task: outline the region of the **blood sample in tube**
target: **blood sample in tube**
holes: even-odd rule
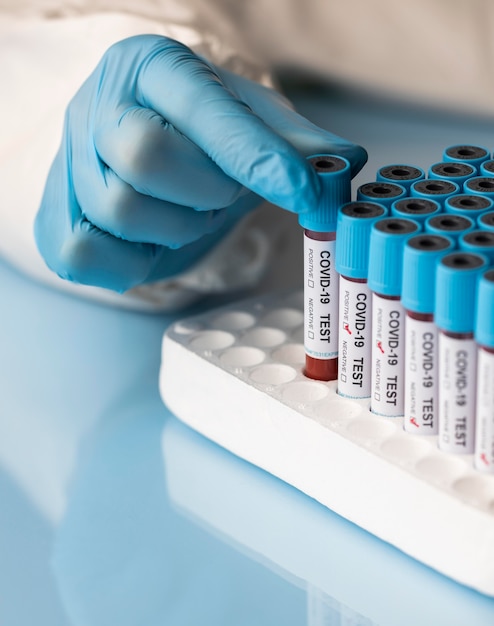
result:
[[[370,231],[376,220],[387,214],[384,206],[374,203],[357,201],[345,205],[339,210],[337,226],[336,269],[340,276],[339,317],[339,346],[338,393],[343,396],[354,398],[369,398],[371,388],[371,293],[367,284],[369,253]]]
[[[474,458],[475,468],[486,473],[494,473],[494,314],[494,269],[489,269],[481,276],[478,287],[475,328],[475,338],[478,348],[476,400],[475,439]]]
[[[395,218],[382,218],[373,225],[370,242],[368,284],[372,292],[372,334],[371,357],[371,411],[379,415],[394,417],[402,416],[404,412],[404,376],[405,312],[400,300],[402,285],[402,267],[404,246],[407,239],[411,236],[418,233],[420,228],[418,224],[412,220]]]
[[[438,431],[438,341],[437,330],[434,320],[435,288],[436,265],[439,259],[447,252],[453,250],[454,244],[452,239],[442,236],[426,234],[420,234],[409,239],[405,244],[403,266],[402,304],[406,312],[405,335],[405,391],[404,430],[419,435],[435,435]]]
[[[345,158],[331,155],[316,155],[308,159],[320,178],[322,190],[319,206],[314,210],[299,215],[299,223],[304,229],[304,343],[306,355],[304,374],[310,378],[327,381],[337,379],[338,371],[338,276],[335,265],[336,227],[338,208],[350,200],[351,187],[350,164]]]
[[[453,252],[442,257],[438,264],[436,274],[435,319],[439,330],[439,429],[438,444],[441,449],[450,453],[470,454],[474,452],[477,355],[474,337],[475,311],[478,277],[487,264],[485,257],[475,254],[460,252]]]

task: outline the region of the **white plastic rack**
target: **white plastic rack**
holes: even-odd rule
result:
[[[434,569],[485,594],[494,595],[494,476],[482,475],[474,469],[472,456],[453,456],[438,450],[436,437],[420,437],[404,432],[402,418],[383,418],[370,413],[367,401],[349,400],[338,396],[335,382],[325,383],[307,379],[302,372],[304,362],[302,292],[258,297],[181,321],[173,325],[164,336],[160,377],[160,388],[163,400],[174,414],[191,427],[235,454],[285,481],[339,514]]]

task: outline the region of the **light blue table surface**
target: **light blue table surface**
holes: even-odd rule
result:
[[[449,581],[353,526],[287,485],[217,447],[178,422],[163,406],[157,389],[162,334],[174,317],[133,313],[102,306],[40,286],[0,262],[0,283],[3,295],[0,316],[0,626],[192,626],[371,625],[454,625],[485,626],[494,624],[494,601]],[[494,149],[494,122],[370,101],[360,95],[297,90],[293,95],[299,109],[316,122],[366,145],[372,158],[357,182],[373,181],[377,167],[398,160],[425,167],[441,158],[442,148],[454,143],[480,143]]]

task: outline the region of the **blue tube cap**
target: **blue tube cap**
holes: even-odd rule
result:
[[[336,247],[336,269],[338,273],[349,278],[362,279],[367,279],[368,271],[370,235],[372,227],[376,220],[385,216],[387,211],[385,207],[376,203],[358,201],[349,203],[340,208],[338,213]]]
[[[480,176],[493,177],[494,175],[494,159],[490,159],[492,160],[485,161],[481,164],[479,172]]]
[[[441,179],[430,180],[429,178],[412,184],[410,191],[411,198],[412,197],[432,199],[443,205],[446,198],[460,191],[460,186],[454,182]]]
[[[494,232],[479,229],[470,231],[460,236],[458,241],[460,250],[467,252],[476,253],[486,256],[490,263],[494,263]]]
[[[396,183],[402,186],[406,189],[409,189],[412,183],[425,178],[425,172],[420,168],[412,165],[404,164],[392,164],[381,167],[378,171],[375,179],[379,182]]]
[[[483,230],[494,231],[494,211],[490,211],[482,214],[477,218],[477,223],[479,228]]]
[[[474,219],[482,213],[491,210],[494,206],[493,200],[485,196],[470,194],[458,194],[447,198],[446,198],[444,206],[446,214],[447,213],[470,216]]]
[[[411,219],[423,224],[428,217],[440,213],[441,209],[441,205],[434,200],[422,198],[404,198],[394,202],[391,207],[391,215],[397,217]]]
[[[397,199],[407,196],[407,190],[402,185],[394,183],[382,182],[372,182],[361,185],[357,190],[357,201],[372,202],[376,202],[389,208]]]
[[[469,178],[477,175],[477,170],[474,166],[467,163],[455,162],[446,162],[434,163],[429,169],[428,175],[429,179],[443,179],[455,182],[460,185],[461,185]]]
[[[420,227],[414,220],[394,218],[383,218],[375,222],[371,231],[369,254],[368,286],[374,292],[382,295],[395,297],[401,295],[402,283],[403,250],[406,242],[412,235],[418,234]]]
[[[464,184],[464,193],[482,196],[489,198],[494,198],[494,177],[484,176],[479,176],[468,179]]]
[[[470,333],[474,332],[475,314],[475,307],[478,279],[480,274],[487,264],[486,258],[480,255],[462,252],[453,252],[442,257],[437,266],[436,277],[435,320],[438,327],[445,331],[455,333]]]
[[[478,285],[477,306],[475,324],[475,337],[478,344],[489,348],[494,348],[494,269],[489,269],[481,275]]]
[[[463,233],[474,229],[475,223],[471,218],[461,215],[439,214],[426,219],[424,225],[424,229],[427,233],[457,237]]]
[[[481,146],[462,144],[457,144],[446,148],[443,153],[443,160],[448,162],[455,161],[463,162],[472,165],[478,169],[483,162],[490,159],[490,155],[487,149]]]
[[[403,263],[402,303],[405,309],[418,313],[429,314],[434,314],[436,267],[439,259],[454,248],[454,243],[452,239],[444,236],[425,234],[420,234],[409,238],[405,245]]]
[[[319,204],[313,211],[299,214],[298,219],[300,225],[305,229],[320,232],[332,232],[336,231],[337,213],[339,208],[350,201],[351,195],[351,179],[350,164],[348,160],[340,156],[320,154],[307,157],[317,173],[321,183],[321,192]]]

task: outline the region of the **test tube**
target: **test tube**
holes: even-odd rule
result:
[[[407,190],[409,189],[412,183],[425,178],[425,172],[420,168],[415,166],[404,164],[392,164],[381,167],[377,172],[376,181],[381,182],[396,183],[402,186]]]
[[[439,214],[426,219],[424,226],[424,230],[429,233],[454,237],[456,238],[463,233],[467,232],[474,229],[475,225],[474,221],[469,217],[459,215]]]
[[[393,202],[402,197],[406,197],[407,191],[403,186],[395,183],[379,182],[372,182],[361,185],[357,190],[357,201],[375,202],[387,207],[390,207]]]
[[[380,204],[356,201],[345,205],[339,210],[337,228],[336,269],[340,277],[339,310],[339,342],[338,393],[343,396],[354,398],[366,398],[370,396],[371,380],[370,372],[371,346],[371,294],[367,284],[370,231],[375,221],[386,214],[386,209]]]
[[[457,194],[446,199],[444,207],[446,213],[457,215],[465,215],[470,217],[474,220],[481,214],[490,210],[494,206],[494,202],[489,198],[483,196],[470,194]]]
[[[453,162],[441,162],[432,165],[429,170],[428,175],[429,179],[443,179],[455,182],[461,186],[468,178],[478,175],[475,167],[467,163]]]
[[[483,162],[489,160],[490,158],[489,152],[482,146],[458,144],[446,148],[443,153],[443,160],[450,162],[460,162],[469,164],[473,166],[478,170]]]
[[[406,240],[411,236],[419,232],[419,225],[412,220],[395,218],[384,218],[375,222],[372,228],[370,242],[368,284],[372,294],[372,332],[371,355],[371,411],[379,415],[394,417],[402,416],[404,411],[404,342],[405,311],[400,301],[402,282],[402,271],[403,251]]]
[[[475,326],[475,337],[478,349],[475,439],[474,464],[478,470],[488,473],[494,473],[494,314],[494,269],[489,269],[481,276],[478,287],[477,308]]]
[[[483,254],[492,265],[494,262],[494,232],[482,230],[473,230],[460,236],[458,240],[458,246],[460,250],[467,252]]]
[[[494,231],[494,211],[489,211],[478,216],[477,222],[479,229],[490,231]]]
[[[338,371],[338,275],[335,268],[336,226],[338,208],[350,200],[351,188],[350,164],[345,158],[331,155],[315,155],[308,158],[320,178],[322,189],[320,204],[315,210],[299,215],[299,223],[304,229],[304,341],[306,357],[304,374],[310,378],[327,381],[337,379]]]
[[[446,198],[459,192],[460,188],[458,184],[454,182],[440,179],[433,179],[435,180],[425,179],[412,184],[410,190],[410,196],[413,197],[431,199],[435,200],[443,206]]]
[[[468,179],[464,184],[463,187],[465,193],[470,194],[484,196],[493,199],[494,197],[494,177],[479,176]]]
[[[400,218],[412,219],[421,224],[428,218],[441,212],[441,205],[434,200],[419,198],[404,198],[393,203],[391,207],[391,215]]]
[[[406,312],[405,335],[405,384],[404,429],[408,432],[420,435],[436,435],[438,431],[438,394],[437,385],[438,367],[437,328],[434,321],[435,281],[437,261],[447,252],[453,249],[454,244],[451,239],[443,236],[424,234],[420,234],[410,238],[405,244],[403,262],[403,281],[401,302]]]
[[[475,408],[477,358],[474,336],[475,306],[479,273],[486,267],[486,260],[482,255],[460,252],[453,252],[442,257],[438,264],[436,276],[435,318],[439,331],[439,447],[446,452],[461,454],[470,454],[474,452]]]

